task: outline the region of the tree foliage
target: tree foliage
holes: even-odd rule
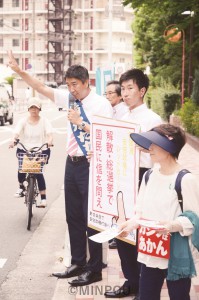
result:
[[[164,36],[165,29],[171,24],[175,24],[181,33],[184,33],[185,37],[185,51],[186,55],[185,64],[185,95],[188,81],[188,70],[190,47],[189,39],[190,37],[190,23],[193,22],[194,26],[194,37],[192,46],[193,60],[193,65],[195,69],[199,64],[199,0],[171,0],[124,0],[122,4],[126,5],[130,4],[134,8],[135,16],[132,27],[134,34],[134,42],[136,66],[144,70],[146,66],[150,66],[152,77],[152,82],[153,86],[158,86],[162,78],[166,81],[171,80],[172,84],[177,87],[181,83],[182,73],[182,39],[175,43],[168,42]],[[194,11],[194,16],[181,14],[186,11]]]
[[[146,101],[147,101],[150,108],[161,116],[163,120],[168,121],[170,116],[174,110],[180,108],[180,93],[178,88],[174,87],[170,80],[167,82],[162,79],[164,78],[161,78],[159,86],[155,87],[156,88],[151,87],[149,88],[149,92],[147,93],[147,97]]]
[[[11,96],[13,96],[13,82],[15,78],[14,76],[9,76],[3,79],[7,80],[6,81],[11,87]]]

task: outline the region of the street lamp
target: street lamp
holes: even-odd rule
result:
[[[178,42],[181,38],[182,36],[182,74],[181,91],[181,106],[183,106],[184,102],[184,90],[185,72],[185,33],[183,29],[179,30],[176,24],[172,24],[172,25],[167,26],[164,32],[164,36],[166,39],[168,41],[172,43]]]
[[[194,11],[185,11],[180,14],[185,15],[189,15],[191,16],[190,27],[190,39],[189,43],[190,47],[189,56],[189,69],[188,86],[188,97],[192,96],[191,95],[192,90],[193,76],[192,72],[193,70],[192,66],[193,56],[192,46],[193,42],[193,23]]]

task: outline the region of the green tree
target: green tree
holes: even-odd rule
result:
[[[152,110],[156,112],[166,121],[168,121],[171,114],[177,109],[179,109],[180,105],[180,93],[178,88],[174,87],[170,81],[166,82],[162,79],[161,78],[160,86],[156,87],[157,88],[152,87],[150,88],[148,93],[147,94],[147,98],[148,106],[153,109]]]
[[[11,96],[13,97],[14,96],[13,93],[13,82],[15,77],[13,76],[9,76],[5,78],[6,82],[11,86]]]
[[[174,0],[170,1],[170,0],[127,0],[123,1],[124,5],[130,4],[135,10],[135,16],[132,28],[134,33],[134,41],[136,66],[144,70],[147,64],[151,69],[152,77],[151,81],[154,86],[158,86],[162,77],[166,80],[171,79],[172,83],[176,86],[181,82],[182,70],[181,72],[182,60],[182,39],[176,43],[167,43],[164,37],[164,32],[167,26],[172,24],[176,24],[180,31],[185,32],[186,42],[186,51],[185,82],[187,87],[188,79],[188,68],[190,48],[189,42],[190,22],[193,21],[195,29],[194,32],[194,40],[192,45],[193,63],[194,68],[199,65],[199,4],[198,0],[180,0],[182,1]],[[194,18],[189,15],[181,15],[185,11],[194,11]]]
[[[189,133],[194,134],[194,129],[192,124],[193,120],[193,116],[194,114],[198,109],[197,105],[190,99],[185,99],[185,102],[182,108],[180,109],[179,114],[181,118],[183,124],[185,128]]]

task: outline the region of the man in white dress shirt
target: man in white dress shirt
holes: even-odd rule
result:
[[[106,85],[106,90],[105,94],[104,94],[109,101],[112,106],[113,110],[113,118],[119,120],[124,116],[124,114],[128,112],[128,107],[124,102],[121,95],[121,87],[119,81],[115,80],[111,80],[113,81],[109,81]],[[109,249],[116,249],[117,247],[116,243],[116,239],[113,239],[109,241]]]
[[[65,196],[66,218],[68,225],[69,234],[71,249],[71,266],[61,273],[54,273],[53,275],[59,278],[67,278],[79,276],[69,283],[73,286],[81,286],[102,280],[102,245],[94,242],[87,238],[87,237],[97,233],[94,229],[87,227],[88,193],[89,169],[89,164],[86,157],[86,150],[88,150],[90,141],[90,125],[93,115],[99,115],[112,118],[113,114],[112,108],[109,102],[105,98],[98,95],[92,91],[89,86],[89,77],[88,70],[84,67],[80,65],[74,65],[68,68],[65,75],[66,84],[69,90],[54,89],[45,85],[39,80],[31,76],[19,67],[11,51],[8,52],[9,60],[8,65],[29,85],[38,92],[52,100],[59,106],[64,106],[68,107],[68,120],[67,124],[68,142],[64,184],[65,188]],[[71,128],[76,128],[72,131],[78,132],[79,136],[84,137],[85,144],[78,143],[77,147],[73,147],[73,154],[68,153],[72,142],[74,139]],[[75,99],[80,100],[69,108],[69,91]],[[86,251],[87,239],[88,241],[89,251],[90,257],[88,263],[86,259]]]
[[[128,112],[128,107],[124,102],[121,95],[121,87],[119,81],[113,80],[111,81],[109,81],[106,86],[106,90],[105,95],[106,97],[109,101],[113,108],[113,118],[116,119],[121,120],[124,114]]]
[[[130,69],[121,75],[119,82],[121,87],[121,95],[125,103],[128,107],[128,112],[122,116],[121,120],[136,123],[141,125],[141,131],[147,131],[156,126],[162,123],[161,117],[148,108],[143,101],[144,97],[149,85],[149,80],[147,76],[141,70],[137,69]],[[137,250],[136,246],[130,244],[116,238],[118,253],[121,261],[121,265],[124,276],[126,280],[122,286],[119,289],[108,292],[105,292],[105,297],[110,298],[120,298],[129,296],[131,294],[135,295],[134,296],[133,300],[139,299],[138,290],[139,292],[139,265],[137,262]],[[152,163],[150,157],[148,153],[141,152],[140,158],[139,181],[140,182],[144,173],[150,168],[152,167]]]

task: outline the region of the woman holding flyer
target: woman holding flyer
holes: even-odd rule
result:
[[[128,235],[132,229],[139,228],[138,249],[138,260],[141,264],[141,270],[139,296],[139,300],[160,300],[161,289],[166,278],[170,300],[190,300],[191,277],[196,276],[195,264],[196,256],[198,255],[199,245],[199,188],[196,178],[189,172],[184,172],[183,176],[180,182],[181,186],[182,201],[181,205],[175,188],[178,175],[182,169],[177,160],[178,156],[186,141],[185,132],[178,127],[168,124],[162,124],[147,132],[138,134],[133,132],[130,136],[136,144],[149,151],[152,160],[155,164],[146,180],[147,174],[144,175],[139,192],[136,208],[136,216],[132,219],[125,222],[120,225],[119,230],[124,230],[119,236],[124,237]]]

